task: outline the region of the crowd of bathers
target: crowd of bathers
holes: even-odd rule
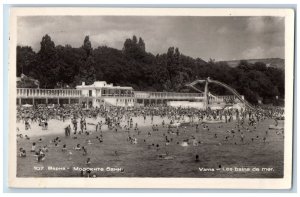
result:
[[[195,128],[196,134],[200,129],[209,130],[209,125],[201,123],[203,120],[210,121],[218,121],[222,120],[225,123],[236,121],[237,128],[243,128],[246,132],[250,132],[249,127],[254,127],[257,123],[266,119],[273,119],[276,121],[284,119],[284,108],[274,107],[256,108],[255,110],[245,109],[239,109],[202,110],[191,108],[177,108],[165,106],[157,106],[135,107],[128,108],[120,107],[84,108],[80,105],[76,104],[71,105],[53,105],[51,106],[41,105],[29,107],[17,106],[17,120],[25,124],[25,130],[31,130],[30,124],[39,124],[43,129],[47,129],[49,120],[54,119],[64,122],[68,121],[72,123],[64,129],[65,137],[71,136],[75,141],[78,135],[84,135],[88,136],[91,132],[100,131],[95,139],[97,143],[103,143],[104,139],[102,132],[103,125],[107,125],[108,129],[115,132],[122,130],[128,133],[127,141],[132,144],[137,144],[137,137],[141,132],[138,123],[134,122],[133,118],[138,117],[144,120],[144,124],[146,119],[150,118],[152,132],[150,129],[147,134],[148,138],[151,138],[152,133],[158,132],[162,128],[168,128],[166,133],[163,136],[166,146],[173,143],[174,137],[169,136],[179,136],[181,132],[186,132],[184,127],[180,132],[178,127],[173,129],[171,125],[178,122],[186,122],[183,120],[188,119],[190,124]],[[34,153],[38,162],[44,161],[49,149],[48,145],[37,147],[38,141],[33,141],[30,152]],[[61,146],[61,151],[67,153],[67,158],[71,161],[73,153],[69,148],[67,144],[61,144],[61,137],[57,136],[50,143],[55,147]],[[227,141],[235,136],[239,137],[242,143],[245,139],[242,129],[227,130],[224,140]],[[202,142],[192,135],[181,142],[175,142],[184,146],[191,144],[195,147]],[[98,121],[94,131],[87,131],[87,125],[86,118],[91,118],[97,120],[100,118],[105,121]],[[87,147],[78,143],[72,150],[79,152],[84,156],[88,155]],[[23,147],[19,148],[19,157],[26,157],[26,150]],[[160,117],[162,121],[159,125],[153,123],[153,117]],[[167,153],[162,153],[158,157],[167,158],[173,158]],[[161,145],[152,143],[148,145],[158,150]],[[29,135],[22,136],[18,133],[18,137],[26,140],[30,140]],[[85,164],[90,165],[92,159],[88,156]],[[87,137],[86,145],[91,145],[94,143]],[[265,135],[262,139],[265,143],[268,132],[266,131]],[[199,161],[199,155],[195,154],[195,161]],[[214,138],[220,137],[215,133]],[[142,143],[147,143],[145,138]],[[114,154],[119,154],[116,150]],[[42,141],[42,137],[38,140]],[[252,138],[252,142],[256,139]]]

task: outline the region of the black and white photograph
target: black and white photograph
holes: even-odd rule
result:
[[[185,187],[236,188],[291,188],[292,160],[292,144],[294,41],[293,10],[285,9],[137,9],[40,8],[16,8],[11,12],[10,53],[10,122],[10,181],[12,187],[78,187],[82,183],[94,183],[86,187],[114,187],[114,180],[123,182],[115,184],[120,187],[169,187],[181,187],[180,180]]]

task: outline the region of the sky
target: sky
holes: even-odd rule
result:
[[[233,16],[221,17],[185,16],[26,16],[18,17],[17,44],[23,46],[31,46],[36,53],[40,48],[40,42],[45,34],[49,35],[56,45],[64,45],[68,44],[74,47],[78,47],[82,46],[85,35],[89,35],[93,48],[104,45],[118,49],[122,49],[125,39],[130,38],[134,35],[143,39],[146,45],[146,51],[154,54],[161,53],[166,53],[168,48],[172,46],[178,47],[180,52],[194,58],[200,58],[206,61],[211,58],[217,61],[226,60],[255,59],[262,58],[284,58],[284,34],[285,30],[283,17],[231,17]]]

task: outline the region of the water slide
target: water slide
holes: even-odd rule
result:
[[[193,86],[196,85],[198,83],[204,83],[207,81],[205,80],[197,80],[189,84],[186,84],[186,86],[191,88],[195,90],[200,93],[204,93],[204,92]],[[208,93],[209,96],[216,98],[216,96],[212,95],[214,94]]]
[[[228,85],[218,81],[210,79],[208,79],[209,84],[210,83],[213,83],[221,86],[225,88],[235,95],[236,97],[248,107],[253,110],[255,108],[252,105],[242,98],[240,94],[234,89],[229,86]]]
[[[189,84],[187,84],[185,85],[195,90],[200,93],[202,93],[204,92],[193,86],[196,85],[198,83],[203,83],[207,81],[205,80],[197,80]]]

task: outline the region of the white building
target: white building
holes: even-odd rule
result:
[[[17,88],[17,98],[16,102],[18,105],[27,104],[33,105],[38,104],[81,104],[87,108],[92,107],[111,106],[130,107],[137,106],[160,105],[185,108],[192,108],[205,109],[208,107],[212,109],[222,109],[226,107],[238,108],[245,107],[245,104],[243,96],[230,95],[222,96],[214,96],[209,93],[208,104],[205,103],[205,95],[202,93],[190,93],[168,92],[133,91],[132,87],[113,86],[113,84],[109,84],[104,81],[97,81],[90,85],[85,85],[84,81],[82,85],[76,86],[76,89],[51,89],[29,88]]]
[[[81,96],[84,97],[83,102],[87,104],[87,106],[99,107],[102,106],[116,106],[129,107],[133,107],[135,102],[135,99],[132,87],[113,86],[113,84],[109,84],[104,81],[95,81],[94,84],[90,85],[85,85],[85,82],[82,83],[82,85],[76,86],[76,89],[81,90]]]

